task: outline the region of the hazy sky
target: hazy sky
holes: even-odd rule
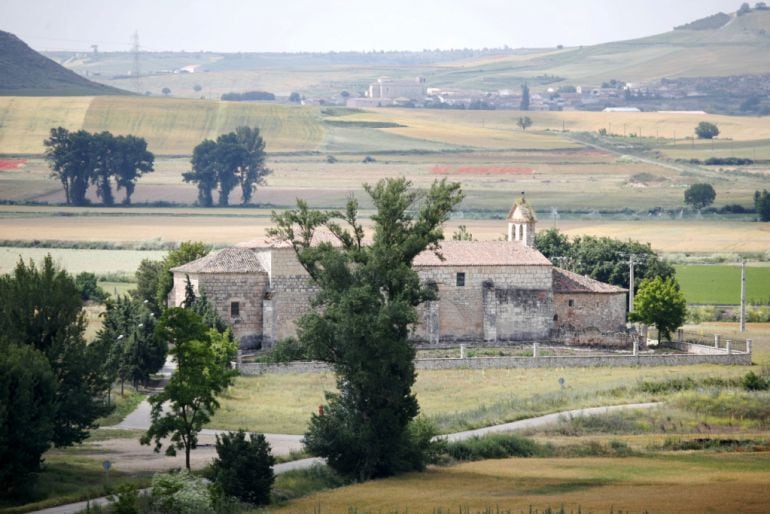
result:
[[[93,43],[103,50],[129,50],[132,32],[138,31],[141,47],[146,50],[277,51],[406,50],[497,47],[507,45],[513,48],[587,45],[650,35],[670,30],[674,26],[720,11],[733,12],[740,6],[741,0],[483,0],[329,0],[323,1],[301,0],[62,0],[0,0],[0,29],[16,34],[36,50],[88,50]]]

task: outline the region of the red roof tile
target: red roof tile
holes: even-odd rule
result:
[[[566,270],[554,267],[553,270],[553,293],[603,293],[607,294],[626,293],[627,289],[604,283]]]
[[[519,242],[495,241],[442,241],[437,251],[431,250],[425,250],[416,257],[413,263],[414,267],[425,266],[497,266],[534,265],[551,266],[550,261],[538,251]]]

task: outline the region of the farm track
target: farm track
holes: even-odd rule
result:
[[[450,434],[437,437],[445,437],[450,441],[457,441],[485,435],[491,433],[510,432],[541,427],[557,422],[563,418],[571,418],[583,416],[591,416],[631,409],[644,409],[653,408],[659,405],[658,403],[639,403],[630,404],[569,410],[484,428]],[[294,470],[310,468],[315,465],[324,463],[322,458],[308,458],[279,464],[274,467],[274,473],[279,474]],[[87,508],[89,503],[84,501],[35,511],[32,514],[74,514]],[[134,428],[141,428],[136,425],[144,425],[141,421],[144,416],[145,409],[141,406],[125,419],[134,418],[127,424]],[[265,434],[271,444],[301,437],[292,435],[280,434]],[[104,505],[112,503],[107,496],[90,500],[90,505]],[[126,428],[123,422],[113,428]],[[225,431],[208,430],[212,433],[221,433]],[[138,412],[137,416],[133,415]]]

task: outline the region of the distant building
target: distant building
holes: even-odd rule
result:
[[[642,111],[638,108],[634,107],[606,107],[608,108],[604,108],[602,112],[622,112],[620,113],[629,112],[640,112]]]
[[[376,83],[371,83],[367,92],[367,97],[373,99],[389,99],[404,98],[412,100],[420,100],[424,98],[426,94],[425,78],[421,77],[417,77],[413,80],[393,80],[386,78],[379,78]]]

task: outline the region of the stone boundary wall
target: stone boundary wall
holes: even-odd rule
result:
[[[417,359],[415,363],[417,369],[433,370],[440,369],[545,368],[576,367],[619,367],[642,366],[674,366],[704,364],[739,365],[751,365],[751,353],[728,353],[701,355],[694,354],[638,355],[565,356],[557,357],[497,357]],[[240,374],[249,376],[271,373],[278,374],[312,372],[330,372],[332,367],[322,362],[292,362],[283,364],[243,363],[239,368]]]

